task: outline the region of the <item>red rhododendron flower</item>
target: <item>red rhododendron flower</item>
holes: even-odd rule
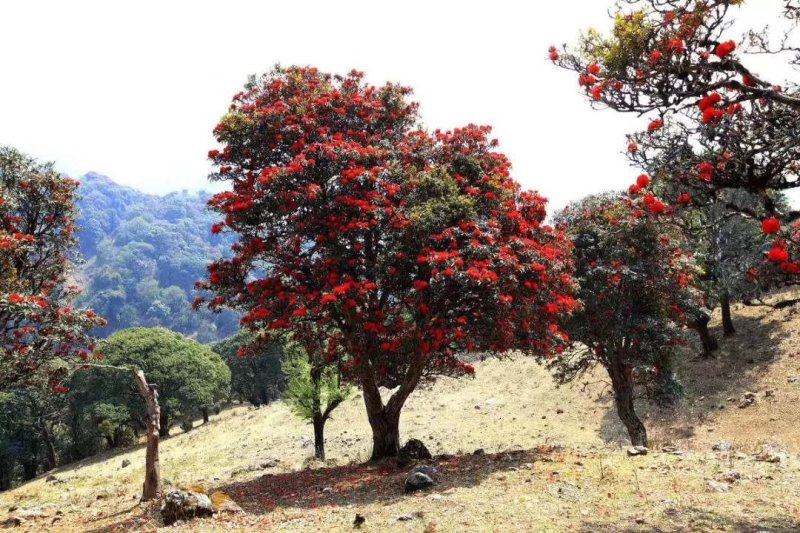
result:
[[[550,60],[556,62],[559,58],[559,54],[556,48],[557,47],[551,46],[548,51]]]
[[[674,38],[669,41],[667,45],[667,51],[671,53],[678,54],[682,54],[685,50],[685,45],[683,40],[678,38]]]
[[[13,304],[19,304],[24,302],[25,298],[18,294],[14,293],[13,293],[8,296],[8,301]]]
[[[648,126],[648,131],[652,132],[653,131],[660,129],[664,126],[664,122],[660,119],[656,119],[656,120],[651,121],[649,125]]]
[[[630,142],[627,147],[627,151],[632,154],[636,153],[638,150],[638,145],[634,142]]]
[[[724,58],[731,54],[735,50],[736,46],[736,42],[732,41],[727,41],[719,44],[715,49],[714,54],[721,58]]]
[[[649,206],[650,211],[654,215],[658,215],[662,214],[665,210],[665,205],[661,202],[657,200],[654,200]]]
[[[683,206],[688,206],[691,202],[692,200],[690,195],[686,193],[681,193],[683,194],[680,194],[677,200],[678,203]]]
[[[649,176],[645,174],[641,174],[643,175],[638,176],[636,182],[637,185],[642,188],[645,188],[650,184],[651,180]]]
[[[651,64],[655,64],[659,62],[663,58],[663,54],[660,50],[655,50],[650,53],[649,60]]]
[[[776,234],[780,231],[781,227],[781,223],[778,219],[774,217],[770,217],[762,221],[762,231],[766,234]]]
[[[599,65],[595,63],[591,63],[593,64],[588,65],[587,70],[588,73],[594,75],[599,75],[601,71],[601,69]]]
[[[725,116],[725,111],[712,107],[710,107],[703,111],[703,117],[702,119],[703,123],[708,124],[715,122]]]
[[[709,108],[714,106],[718,103],[722,101],[722,96],[718,93],[715,92],[710,94],[699,100],[697,105],[702,112]]]
[[[417,291],[421,291],[427,289],[429,285],[427,281],[421,280],[414,280],[412,283],[412,287]]]
[[[337,298],[334,294],[328,293],[322,296],[319,302],[323,305],[330,303],[337,302]]]
[[[767,256],[768,260],[777,263],[783,263],[789,260],[789,256],[788,252],[785,247],[780,245],[775,245],[770,251]]]
[[[700,179],[707,182],[711,181],[713,177],[714,167],[711,163],[706,162],[702,162],[698,164],[697,163],[696,168],[697,172]]]

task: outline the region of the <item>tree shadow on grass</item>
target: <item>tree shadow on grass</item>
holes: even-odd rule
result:
[[[250,481],[233,483],[216,489],[227,493],[249,513],[258,514],[266,513],[277,507],[312,508],[329,505],[363,505],[378,502],[389,504],[404,497],[404,483],[410,468],[399,468],[391,462],[372,464],[356,464],[286,473],[265,475]],[[527,450],[519,450],[479,455],[446,456],[430,461],[440,473],[441,481],[434,489],[439,492],[452,488],[478,486],[485,477],[497,472],[518,469],[526,464],[546,460],[553,454],[557,452],[557,448],[548,446]]]
[[[775,320],[761,320],[765,316],[751,317],[736,316],[735,321],[737,332],[734,336],[723,338],[721,326],[711,328],[712,334],[719,340],[720,348],[710,360],[700,357],[700,345],[696,338],[677,356],[675,362],[677,375],[684,389],[684,396],[675,407],[660,408],[642,400],[637,402],[637,411],[648,430],[656,428],[659,436],[666,441],[685,439],[695,436],[696,426],[706,423],[723,409],[736,409],[738,401],[746,391],[752,390],[754,383],[778,359],[775,347],[783,338],[789,337],[789,333],[781,333]],[[600,431],[601,437],[608,442],[628,442],[628,435],[617,415],[610,389],[605,390],[598,400],[610,402],[610,407],[603,419]]]
[[[266,515],[279,508],[288,509],[313,509],[317,508],[366,505],[377,502],[388,505],[404,497],[404,483],[410,468],[398,468],[393,462],[379,463],[355,464],[275,474],[267,474],[251,480],[231,483],[223,486],[212,487],[209,492],[222,491],[240,505],[248,515],[256,517]],[[552,462],[552,457],[560,453],[560,448],[545,446],[527,450],[516,450],[490,454],[454,456],[440,456],[428,462],[436,467],[442,480],[434,487],[437,493],[448,489],[478,486],[488,476],[494,473],[519,469],[536,462]],[[153,525],[160,521],[153,507],[145,515],[133,517],[126,521],[104,525],[88,533],[98,533],[102,531],[126,531],[135,524],[140,525],[143,518]]]
[[[682,509],[669,517],[670,526],[658,525],[636,524],[634,518],[624,523],[593,521],[583,522],[578,528],[579,533],[683,533],[689,531],[699,533],[703,532],[760,533],[797,533],[800,529],[800,518],[785,515],[765,517],[749,516],[730,516],[720,512],[694,507]]]

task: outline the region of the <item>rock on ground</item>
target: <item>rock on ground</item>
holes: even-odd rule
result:
[[[420,472],[409,474],[405,482],[405,492],[410,493],[425,489],[433,486],[436,483],[427,475]]]
[[[193,492],[181,490],[176,490],[169,493],[164,497],[161,509],[161,514],[164,524],[168,526],[179,520],[190,520],[195,518],[210,517],[213,513],[213,508],[211,500],[207,495],[197,492]]]
[[[430,478],[435,482],[439,482],[439,472],[434,466],[430,465],[423,464],[415,466],[408,474],[410,476],[416,473],[420,473],[424,474]]]
[[[398,466],[403,467],[409,466],[419,460],[427,460],[432,459],[432,455],[423,442],[417,439],[409,439],[399,451],[397,458],[397,462]]]
[[[634,456],[647,455],[648,451],[648,448],[644,446],[634,446],[629,448],[628,448],[627,452],[628,456]]]

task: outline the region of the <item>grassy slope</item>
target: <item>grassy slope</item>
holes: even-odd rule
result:
[[[475,380],[445,380],[412,396],[401,420],[403,436],[423,439],[434,454],[447,453],[458,457],[438,463],[444,480],[433,493],[402,496],[403,472],[384,466],[359,466],[368,456],[370,438],[360,398],[351,399],[336,412],[327,429],[329,465],[304,469],[312,452],[310,427],[298,421],[280,402],[258,410],[233,408],[187,434],[176,435],[162,443],[162,475],[171,484],[201,483],[228,492],[249,514],[186,524],[180,530],[350,530],[356,511],[368,519],[362,531],[402,531],[800,531],[800,427],[797,423],[800,381],[788,382],[800,373],[800,308],[766,312],[763,308],[735,309],[738,336],[723,341],[720,357],[711,361],[686,361],[680,369],[688,395],[676,412],[643,409],[656,451],[666,444],[677,445],[685,454],[652,453],[646,457],[627,458],[622,450],[624,431],[616,419],[601,373],[571,387],[555,388],[546,372],[527,359],[480,362]],[[33,532],[46,523],[55,530],[156,529],[155,509],[136,505],[145,458],[141,448],[120,454],[102,456],[62,468],[55,475],[65,482],[53,485],[41,478],[0,496],[1,505],[28,507],[52,501],[65,514],[51,525],[52,517],[26,526]],[[779,445],[790,457],[779,464],[756,462],[749,455],[767,444]],[[725,494],[710,491],[705,483],[735,469],[743,476]],[[738,398],[748,389],[758,394],[756,405],[741,410],[727,398]],[[733,452],[711,453],[710,445],[721,438],[735,443]],[[485,448],[487,455],[471,456],[476,448]],[[275,467],[262,467],[273,458],[280,461]],[[413,517],[408,521],[395,520],[403,513]],[[131,466],[121,469],[122,459],[131,460]]]

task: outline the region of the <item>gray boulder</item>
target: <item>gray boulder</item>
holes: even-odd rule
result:
[[[402,468],[407,467],[415,463],[419,460],[425,460],[432,459],[432,455],[422,441],[415,439],[410,439],[400,449],[396,459],[397,465]]]
[[[439,472],[434,466],[425,464],[415,466],[408,474],[410,476],[417,473],[421,473],[424,474],[430,478],[435,482],[439,482]]]
[[[433,486],[436,483],[429,476],[421,472],[417,472],[409,475],[405,482],[405,492],[410,493],[425,489]]]
[[[201,493],[179,490],[175,490],[165,495],[161,507],[161,514],[164,524],[168,526],[179,520],[190,520],[196,518],[211,517],[213,513],[213,508],[211,500],[207,495]]]
[[[712,450],[715,451],[727,451],[731,450],[733,446],[731,442],[723,440],[717,442],[712,445]]]
[[[415,439],[409,439],[400,450],[400,453],[405,454],[414,459],[420,460],[421,459],[432,459],[432,455],[422,441]]]

